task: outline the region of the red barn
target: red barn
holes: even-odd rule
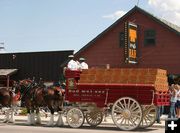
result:
[[[108,64],[110,64],[110,67],[136,67],[145,68],[143,67],[150,68],[160,68],[168,70],[168,74],[180,74],[180,27],[164,20],[158,18],[136,6],[104,31],[82,48],[75,54],[76,60],[80,57],[85,57],[87,62],[90,67],[104,67]],[[131,22],[137,25],[137,63],[134,64],[125,62],[125,42],[126,44],[125,37],[126,37],[125,30],[125,22]]]

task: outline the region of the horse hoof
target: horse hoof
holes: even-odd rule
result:
[[[60,127],[64,126],[64,122],[58,122],[60,121],[56,122],[56,126],[59,127]]]
[[[37,125],[41,125],[41,122],[36,122]]]
[[[8,123],[8,120],[4,120],[3,123]]]
[[[35,123],[28,123],[29,126],[35,126]]]
[[[8,123],[14,123],[14,121],[8,121]]]
[[[34,124],[28,122],[28,123],[26,124],[30,126]]]
[[[57,127],[63,127],[65,125],[63,124],[56,124]]]
[[[55,125],[53,124],[47,124],[48,127],[53,127]]]

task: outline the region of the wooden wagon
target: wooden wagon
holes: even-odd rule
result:
[[[125,69],[115,68],[113,69],[91,69],[80,71],[74,71],[66,70],[65,74],[66,80],[66,89],[65,98],[72,106],[68,109],[67,116],[67,121],[70,127],[77,128],[83,125],[85,118],[89,125],[93,126],[97,126],[102,122],[104,110],[109,109],[111,112],[113,123],[118,127],[123,130],[133,130],[139,127],[145,128],[153,125],[156,119],[157,110],[156,109],[157,106],[165,106],[169,105],[169,101],[168,86],[167,80],[166,71],[161,69]]]

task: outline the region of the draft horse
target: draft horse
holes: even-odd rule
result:
[[[13,123],[14,121],[14,110],[18,102],[19,97],[18,93],[16,96],[12,89],[6,87],[2,87],[1,89],[0,87],[0,108],[1,108],[5,107],[9,109],[6,110],[5,116],[6,114],[4,121],[2,122]]]
[[[41,122],[39,110],[40,107],[48,107],[51,113],[51,117],[49,123],[48,121],[48,126],[53,126],[54,122],[54,112],[57,111],[59,115],[58,119],[56,123],[57,126],[62,126],[63,124],[62,115],[61,113],[63,108],[64,98],[64,93],[61,88],[53,86],[46,87],[45,85],[35,83],[33,80],[26,79],[19,81],[20,82],[15,85],[15,93],[16,93],[20,92],[21,98],[21,103],[24,103],[24,105],[27,109],[28,117],[28,124],[33,125],[36,123],[39,124],[41,124]],[[35,122],[35,111],[37,116]]]

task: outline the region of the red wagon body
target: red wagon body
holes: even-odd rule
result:
[[[143,84],[141,83],[117,83],[111,82],[106,79],[105,81],[101,75],[97,78],[104,81],[102,82],[94,82],[92,74],[86,76],[93,82],[81,82],[83,75],[81,71],[74,71],[66,70],[65,74],[66,78],[66,83],[65,100],[72,104],[77,105],[69,110],[67,114],[67,118],[68,122],[71,127],[78,127],[82,125],[84,121],[84,117],[83,113],[85,113],[86,121],[92,126],[96,126],[102,122],[103,116],[103,112],[104,108],[110,108],[113,121],[120,129],[125,130],[133,130],[140,126],[145,128],[151,126],[155,122],[156,118],[156,106],[168,106],[170,97],[166,85],[166,89],[161,88],[161,89],[156,88],[156,84],[151,84],[148,82]],[[82,106],[86,104],[86,108],[85,110],[89,112],[83,111]],[[159,79],[165,81],[162,74]],[[78,122],[74,122],[77,115],[78,117]],[[160,87],[163,86],[160,82]]]
[[[70,102],[87,102],[94,103],[99,107],[104,107],[111,103],[113,103],[118,99],[121,97],[131,97],[135,99],[142,105],[149,105],[153,104],[157,106],[168,106],[169,104],[169,96],[168,91],[157,91],[155,90],[155,86],[152,84],[133,84],[103,83],[78,83],[80,76],[81,72],[79,71],[66,71],[66,86],[67,84],[66,91],[66,100]]]

